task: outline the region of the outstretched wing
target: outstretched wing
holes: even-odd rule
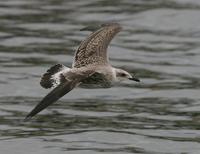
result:
[[[78,49],[75,54],[74,61],[72,65],[72,67],[76,67],[77,68],[85,66],[89,64],[98,63],[98,64],[102,63],[103,64],[108,62],[107,49],[108,46],[110,42],[117,33],[121,30],[121,26],[119,24],[115,23],[109,23],[111,24],[106,24],[102,25],[100,29],[97,30],[88,36],[88,38],[81,43]]]
[[[44,97],[42,101],[26,116],[25,120],[27,120],[29,119],[47,107],[69,92],[78,85],[79,85],[81,81],[87,78],[93,74],[93,71],[89,70],[87,71],[77,73],[73,73],[69,74],[69,79],[65,79],[67,80],[62,84],[59,85],[55,88],[48,94]],[[64,76],[63,77],[64,79]]]

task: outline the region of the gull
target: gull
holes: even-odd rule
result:
[[[75,53],[74,59],[72,64],[72,68],[69,68],[61,64],[57,64],[48,69],[46,73],[42,77],[40,83],[42,87],[47,89],[50,88],[54,88],[50,93],[46,95],[26,117],[25,120],[28,120],[47,107],[69,92],[73,89],[78,86],[86,88],[110,88],[115,83],[125,80],[131,80],[139,82],[140,80],[126,71],[119,68],[112,67],[109,61],[107,51],[108,46],[116,34],[122,30],[122,27],[117,23],[108,23],[100,26],[97,30],[92,32],[84,41],[83,40]],[[83,30],[90,30],[87,28]]]

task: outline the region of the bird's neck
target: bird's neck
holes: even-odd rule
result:
[[[113,82],[117,82],[118,81],[117,76],[118,68],[116,68],[112,67],[112,78]]]

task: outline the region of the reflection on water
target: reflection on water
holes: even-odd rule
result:
[[[199,79],[200,71],[199,67],[200,57],[199,51],[200,21],[200,4],[198,0],[141,0],[135,1],[127,0],[123,1],[117,0],[106,1],[102,0],[88,1],[80,1],[48,0],[44,1],[32,0],[28,1],[22,0],[5,0],[0,2],[0,116],[0,148],[2,153],[7,154],[13,153],[20,154],[29,152],[41,154],[62,153],[66,151],[70,154],[129,153],[167,154],[187,153],[196,154],[200,153],[200,97],[199,92],[200,84]],[[78,88],[74,90],[59,101],[42,112],[31,121],[24,124],[23,120],[26,115],[42,98],[49,91],[42,89],[39,85],[40,75],[53,64],[60,63],[70,66],[72,61],[74,52],[81,40],[90,33],[78,30],[89,25],[95,25],[109,21],[118,21],[123,27],[123,31],[113,40],[109,49],[112,64],[134,73],[143,81],[139,84],[128,82],[119,87],[114,87],[110,89],[103,89],[91,90]]]

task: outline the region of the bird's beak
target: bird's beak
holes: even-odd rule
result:
[[[133,80],[134,81],[139,82],[141,81],[137,78],[134,77],[130,78],[129,79],[129,80]]]

